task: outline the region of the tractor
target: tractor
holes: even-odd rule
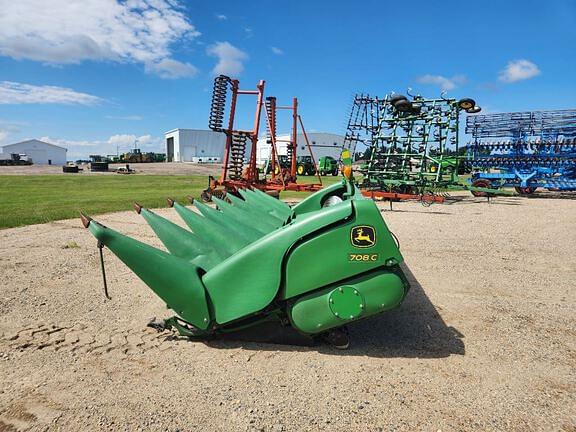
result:
[[[324,156],[319,159],[318,164],[318,172],[323,176],[330,174],[334,176],[337,176],[339,172],[338,165],[338,161],[330,156]]]
[[[316,168],[311,156],[307,155],[308,156],[297,156],[297,164],[296,171],[299,176],[305,175],[312,176],[316,174]]]

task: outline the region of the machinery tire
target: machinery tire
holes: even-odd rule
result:
[[[306,170],[305,171],[305,167],[302,165],[297,165],[296,171],[297,175],[304,175]]]
[[[310,168],[310,169],[307,174],[307,175],[312,176],[314,176],[316,174],[316,170],[314,168]]]
[[[396,110],[400,112],[410,112],[413,108],[412,104],[408,101],[408,100],[404,99],[398,101],[394,104],[393,105]]]
[[[336,168],[332,171],[332,175],[335,176],[336,176],[340,173],[339,172],[338,168]]]
[[[422,109],[421,105],[412,105],[411,113],[414,115],[420,115],[422,110]]]
[[[407,97],[403,95],[398,94],[394,94],[389,100],[389,103],[394,106],[395,104],[401,100],[407,100]]]
[[[530,195],[534,193],[536,189],[535,187],[515,187],[516,192],[520,195],[525,196],[526,196]]]
[[[280,198],[280,192],[275,190],[273,191],[265,191],[266,194],[274,198],[279,200]]]
[[[473,187],[490,188],[492,187],[490,181],[486,179],[476,179],[472,184]],[[493,195],[486,192],[480,191],[471,191],[472,195],[475,197],[484,197],[491,196]]]
[[[213,191],[209,188],[204,190],[203,190],[200,195],[201,200],[205,203],[207,203],[211,202],[212,192]]]
[[[213,196],[220,199],[230,203],[230,201],[227,197],[228,192],[227,190],[219,189],[214,189],[216,190],[212,190],[212,192],[211,196]]]
[[[469,98],[463,98],[458,101],[458,107],[461,109],[465,110],[469,110],[475,107],[476,106],[476,102],[473,99]]]
[[[277,165],[275,165],[274,169],[274,173],[275,175],[279,175],[280,173],[280,167]]]
[[[343,200],[342,198],[336,195],[332,195],[326,199],[322,205],[323,208],[328,207],[330,207],[338,204],[342,202]]]

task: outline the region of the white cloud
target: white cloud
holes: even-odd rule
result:
[[[142,149],[156,147],[157,145],[162,143],[162,139],[153,137],[150,134],[146,135],[138,136],[131,134],[118,134],[112,136],[108,139],[107,143],[115,147],[118,146],[132,149],[137,141],[138,148],[144,148]]]
[[[238,76],[244,69],[243,61],[248,60],[248,55],[243,51],[235,47],[228,42],[216,42],[215,44],[208,47],[207,52],[208,55],[218,58],[218,62],[211,72],[216,75],[225,74],[223,75]]]
[[[26,59],[52,64],[64,64],[79,63],[86,60],[140,63],[145,65],[147,71],[157,73],[162,77],[170,78],[193,75],[196,69],[191,65],[171,59],[171,46],[176,42],[187,39],[192,39],[200,35],[184,14],[176,0],[84,0],[80,1],[60,0],[19,0],[1,2],[0,25],[0,54],[17,59]],[[177,67],[175,73],[166,70],[170,67]]]
[[[440,75],[435,75],[427,74],[417,78],[417,82],[423,84],[429,84],[438,86],[443,91],[449,91],[455,89],[459,85],[464,85],[467,81],[465,75],[457,75],[450,78],[445,77]]]
[[[217,14],[216,17],[218,20],[222,20],[223,21],[228,19],[228,17],[226,15],[222,14]]]
[[[107,140],[72,140],[60,138],[54,138],[47,136],[37,138],[44,141],[68,148],[68,158],[86,158],[91,154],[98,154],[103,155],[116,154],[117,150],[121,153],[126,152],[134,148],[135,141],[138,140],[137,146],[144,151],[149,151],[160,152],[164,151],[162,138],[153,136],[148,134],[139,136],[132,134],[118,134],[110,136]]]
[[[37,139],[42,141],[57,145],[62,146],[68,149],[74,148],[95,147],[99,145],[106,143],[102,141],[75,140],[71,140],[65,139],[54,138],[47,136],[43,136]]]
[[[281,49],[277,47],[272,46],[271,49],[274,54],[279,55],[283,55],[284,53],[285,52]]]
[[[149,73],[153,73],[158,75],[162,78],[169,79],[175,79],[194,76],[198,73],[198,69],[189,63],[183,63],[173,59],[166,58],[157,62],[145,64],[145,71]]]
[[[7,131],[8,130],[0,129],[0,145],[8,144],[7,143],[7,139],[9,135],[9,132]]]
[[[506,83],[511,83],[532,78],[541,74],[540,70],[536,64],[528,60],[522,59],[514,60],[509,62],[504,70],[502,70],[499,76],[499,81]]]
[[[56,104],[79,105],[95,105],[104,101],[96,96],[85,93],[77,92],[68,88],[52,86],[39,86],[8,81],[2,81],[0,84],[0,104]]]

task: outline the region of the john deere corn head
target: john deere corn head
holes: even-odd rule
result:
[[[100,247],[106,246],[140,277],[178,315],[164,322],[166,328],[175,328],[180,334],[196,339],[209,339],[243,334],[256,341],[283,342],[300,339],[313,342],[323,337],[329,340],[345,324],[386,311],[399,305],[407,292],[408,284],[399,266],[403,258],[375,203],[357,194],[351,182],[343,181],[310,196],[299,204],[292,207],[257,190],[239,190],[239,197],[229,194],[227,202],[214,197],[217,209],[195,201],[196,212],[170,199],[171,205],[191,230],[185,229],[138,205],[136,209],[153,229],[168,251],[161,250],[123,235],[82,214],[83,223],[98,240]],[[348,346],[346,338],[334,345]]]

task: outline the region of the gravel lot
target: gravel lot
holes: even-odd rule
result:
[[[200,175],[219,174],[221,170],[221,164],[204,164],[182,163],[130,163],[130,168],[135,169],[138,174],[163,175],[187,175],[198,174]],[[27,166],[0,166],[0,175],[35,175],[58,174],[63,174],[62,166],[50,165],[31,165]],[[109,164],[110,172],[91,172],[88,165],[81,165],[82,170],[81,175],[116,175],[112,170],[121,167],[125,167],[127,164]]]
[[[576,200],[503,198],[487,201],[469,197],[451,204],[425,208],[415,203],[396,203],[392,212],[385,203],[381,212],[392,231],[399,237],[413,286],[404,304],[397,310],[351,326],[352,348],[343,352],[324,346],[310,348],[221,341],[204,344],[163,335],[145,327],[148,318],[170,316],[160,300],[108,251],[105,258],[112,301],[104,299],[95,239],[74,220],[0,231],[0,431],[26,430],[277,431],[501,430],[576,431],[576,248]],[[114,213],[97,218],[112,228],[156,245],[159,241],[136,213]],[[158,213],[178,221],[173,209],[161,209]]]

